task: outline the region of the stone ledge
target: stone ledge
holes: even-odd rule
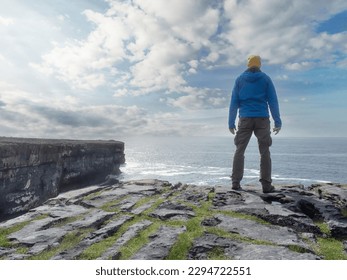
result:
[[[285,259],[289,260],[340,259],[347,259],[346,244],[347,219],[343,210],[346,206],[346,188],[338,185],[321,185],[306,189],[300,186],[282,186],[277,193],[262,195],[260,187],[245,186],[245,191],[239,192],[220,186],[173,185],[166,181],[152,180],[120,182],[107,186],[94,186],[61,194],[25,214],[0,224],[0,259],[235,259]],[[333,257],[326,252],[323,243],[326,239],[329,244],[335,243]],[[309,198],[310,208],[302,206]]]

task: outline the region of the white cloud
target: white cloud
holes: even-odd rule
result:
[[[282,75],[278,75],[276,78],[276,79],[281,81],[285,81],[289,79],[288,75],[284,74]]]
[[[181,114],[163,112],[152,112],[146,109],[136,105],[128,106],[123,106],[111,104],[97,105],[85,104],[75,97],[70,95],[58,98],[51,93],[40,94],[23,90],[14,85],[9,84],[0,80],[0,112],[2,119],[0,126],[0,135],[6,135],[24,137],[65,138],[69,138],[90,139],[94,138],[107,139],[119,139],[126,136],[133,135],[170,135],[193,134],[198,132],[198,125],[184,122]]]
[[[291,70],[303,70],[308,69],[312,67],[313,63],[311,63],[307,61],[303,61],[299,63],[298,62],[292,63],[287,63],[285,66],[286,69]]]
[[[131,85],[137,88],[141,88],[145,91],[155,91],[167,89],[171,91],[177,91],[180,87],[186,83],[186,82],[182,74],[185,69],[184,61],[188,60],[192,53],[190,48],[186,45],[174,39],[169,39],[164,42],[159,43],[152,47],[145,59],[131,67],[131,72],[133,77],[131,81]]]
[[[294,69],[298,69],[297,65],[303,64],[308,60],[318,60],[325,64],[332,54],[333,50],[337,50],[347,43],[347,37],[342,35],[316,34],[315,29],[318,23],[327,19],[334,14],[347,8],[347,3],[344,1],[336,1],[327,3],[323,0],[317,1],[287,1],[265,0],[252,0],[246,1],[226,0],[224,5],[225,11],[225,16],[229,22],[226,30],[221,36],[227,43],[225,49],[221,51],[228,57],[228,62],[232,65],[236,65],[241,63],[248,54],[253,53],[259,53],[269,64],[295,64]],[[288,68],[294,68],[289,65]]]
[[[196,110],[216,108],[222,108],[227,107],[229,97],[226,93],[219,89],[197,88],[186,86],[181,89],[181,92],[185,94],[185,95],[175,98],[167,98],[167,103],[172,106],[183,109],[188,110]]]
[[[8,26],[14,24],[14,22],[15,22],[13,18],[4,17],[0,16],[0,25]]]
[[[88,10],[83,13],[87,19],[95,24],[95,28],[84,41],[74,41],[67,43],[63,46],[57,46],[50,52],[43,56],[43,63],[31,65],[45,73],[55,76],[77,88],[92,89],[107,83],[103,71],[108,71],[113,68],[127,68],[131,76],[126,83],[133,88],[128,92],[136,93],[140,92],[145,93],[162,90],[177,91],[186,84],[186,74],[194,72],[198,65],[190,70],[187,61],[194,60],[198,62],[199,52],[202,47],[208,48],[211,44],[210,38],[217,30],[219,19],[219,10],[211,7],[208,1],[136,1],[132,4],[120,1],[109,1],[110,9],[104,14],[98,13]],[[113,75],[113,85],[120,82],[117,75]],[[93,83],[88,82],[90,74],[93,78]],[[215,59],[217,53],[207,59]],[[120,88],[125,86],[119,83]]]
[[[244,1],[229,0],[214,2],[203,0],[177,0],[173,1],[163,0],[152,1],[148,0],[122,1],[109,0],[109,8],[104,14],[88,10],[83,13],[88,21],[94,24],[94,28],[85,40],[69,41],[62,46],[58,45],[42,57],[43,63],[30,65],[49,75],[53,75],[79,89],[92,90],[102,85],[113,85],[117,96],[128,94],[136,95],[147,94],[155,91],[170,92],[182,92],[188,84],[188,77],[204,68],[209,69],[226,64],[230,66],[244,64],[245,58],[249,53],[259,53],[267,64],[284,64],[288,70],[302,70],[324,63],[334,63],[334,51],[338,50],[346,52],[347,37],[342,34],[316,34],[315,28],[319,22],[327,19],[332,15],[346,8],[346,2],[341,0],[327,3],[322,0],[313,2],[303,1],[252,0]],[[127,73],[126,80],[124,75],[119,75],[120,71]]]

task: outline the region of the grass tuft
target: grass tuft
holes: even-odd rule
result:
[[[218,247],[214,247],[207,255],[209,260],[225,260],[232,259],[225,255],[225,253],[224,248],[216,246]]]
[[[322,256],[326,260],[347,260],[347,255],[344,251],[344,247],[342,242],[333,238],[317,238],[317,242],[319,247],[316,252],[317,252],[317,254]]]

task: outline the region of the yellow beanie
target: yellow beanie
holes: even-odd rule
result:
[[[248,68],[256,67],[260,68],[261,66],[261,60],[260,56],[256,55],[250,55],[248,58],[248,62],[247,64]]]

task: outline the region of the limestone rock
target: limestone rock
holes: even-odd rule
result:
[[[184,259],[210,259],[214,257],[224,259],[269,259],[307,260],[324,258],[319,249],[321,237],[335,238],[346,251],[346,224],[343,210],[346,192],[337,190],[338,186],[305,188],[301,186],[284,186],[276,193],[263,195],[259,187],[245,186],[242,192],[231,190],[227,187],[219,186],[172,185],[165,181],[151,180],[120,182],[108,186],[94,185],[81,189],[65,192],[22,215],[0,223],[0,232],[2,243],[0,249],[0,258],[9,260],[39,258],[46,255],[55,260],[90,258],[101,259],[168,259],[177,250],[169,251],[175,246],[184,248]],[[316,219],[328,226],[331,233],[322,233],[315,223]],[[341,250],[340,255],[347,259],[347,253]],[[97,249],[95,253],[90,247],[95,245]],[[142,244],[138,244],[139,240],[147,240]],[[183,235],[191,240],[183,240]],[[130,256],[122,254],[128,252]]]
[[[189,253],[189,259],[198,260],[204,260],[208,259],[208,255],[215,249],[221,249],[225,258],[240,260],[313,260],[319,259],[319,257],[310,253],[299,253],[292,251],[286,247],[280,246],[263,245],[249,244],[237,241],[231,241],[225,238],[210,234],[206,234],[195,241]]]
[[[100,258],[101,259],[110,259],[108,258],[115,259],[119,259],[121,256],[119,249],[129,241],[138,235],[138,233],[145,229],[152,224],[152,222],[147,220],[144,220],[129,227],[129,229],[118,239],[116,243],[109,248]]]
[[[175,204],[171,202],[163,202],[152,214],[151,212],[150,216],[161,219],[162,220],[166,220],[174,218],[177,219],[187,219],[195,216],[195,213],[194,213],[192,208],[179,204]]]
[[[165,226],[161,226],[157,233],[151,236],[151,241],[136,253],[131,259],[152,260],[160,260],[164,259],[168,254],[170,249],[176,241],[178,235],[184,232],[186,228],[176,228]]]
[[[222,215],[217,215],[216,218],[221,221],[217,226],[217,228],[221,228],[231,233],[236,233],[249,238],[256,240],[261,240],[270,242],[279,245],[287,246],[290,245],[295,245],[305,247],[307,246],[299,239],[297,235],[293,230],[283,227],[272,225],[266,225],[260,224],[254,221],[239,218],[235,218]]]

